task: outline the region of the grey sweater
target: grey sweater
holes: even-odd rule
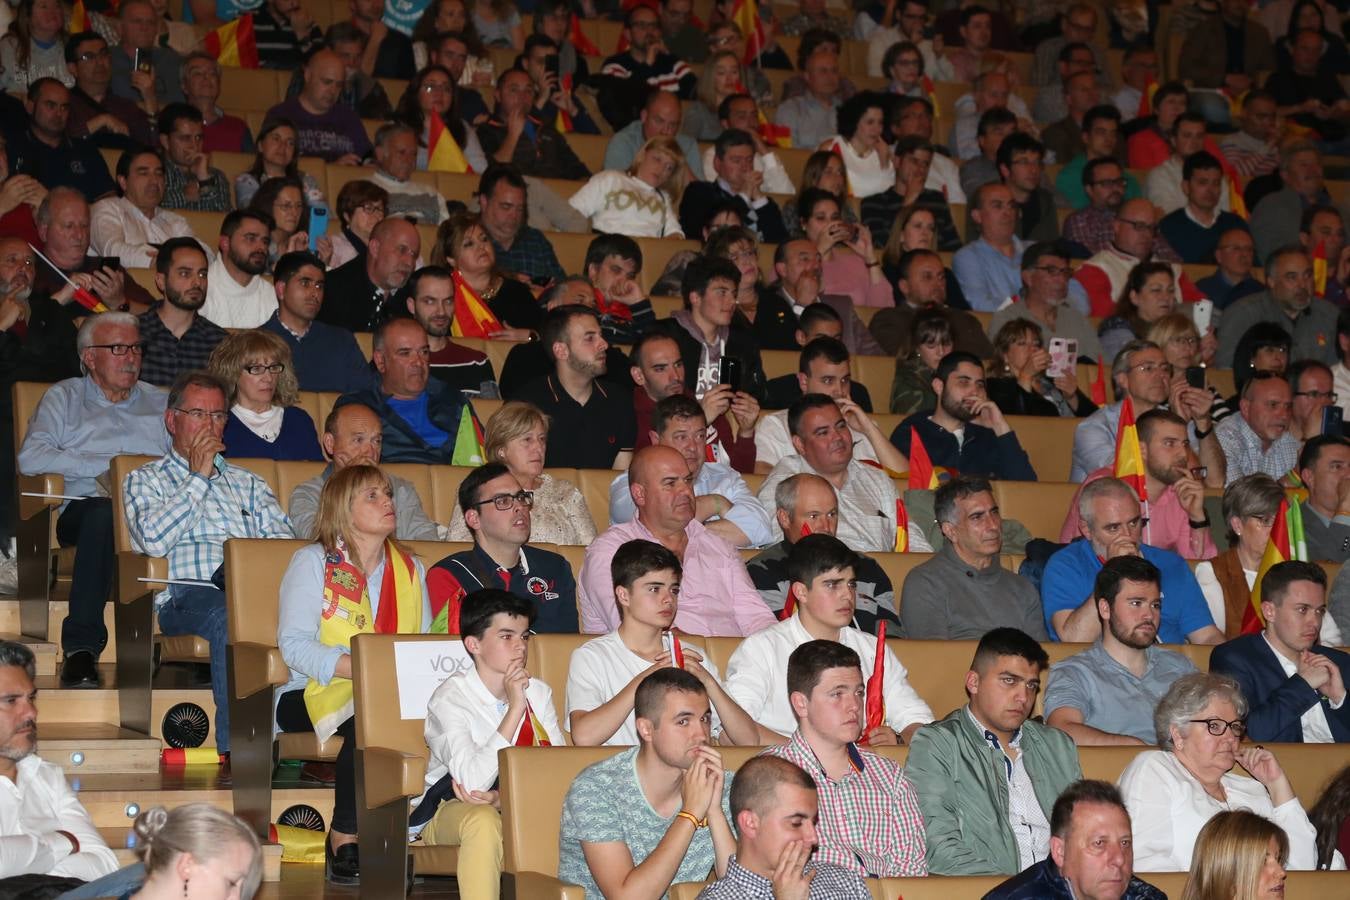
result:
[[[950,543],[935,554],[933,559],[918,566],[905,578],[900,608],[901,636],[911,639],[978,639],[994,627],[1016,627],[1038,641],[1048,641],[1040,598],[1035,588],[1029,581],[997,564],[985,570],[975,569],[960,559]]]
[[[438,525],[429,519],[423,510],[419,496],[411,483],[391,474],[390,479],[393,486],[396,517],[396,538],[400,540],[439,540]],[[314,538],[320,495],[323,487],[333,470],[331,464],[321,474],[297,486],[290,496],[288,514],[292,522],[297,537]]]

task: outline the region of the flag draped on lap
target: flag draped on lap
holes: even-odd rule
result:
[[[473,173],[472,169],[450,130],[436,112],[432,110],[430,117],[428,140],[428,148],[427,171],[440,171],[460,173]]]
[[[886,621],[879,619],[877,623],[876,642],[873,671],[867,681],[865,695],[865,706],[866,718],[860,743],[867,744],[871,733],[885,722],[884,673]]]
[[[203,41],[206,51],[213,55],[221,65],[245,68],[256,69],[260,66],[252,13],[246,13],[237,19],[226,23],[208,34]]]
[[[1141,503],[1147,503],[1146,476],[1141,454],[1132,401],[1128,394],[1122,402],[1118,425],[1114,466],[1114,476],[1130,485],[1134,490]]]
[[[1273,566],[1289,560],[1306,558],[1306,543],[1304,538],[1301,505],[1295,497],[1282,500],[1275,517],[1251,594],[1250,604],[1243,614],[1240,634],[1254,634],[1264,629],[1265,621],[1261,609],[1263,580],[1266,574]]]

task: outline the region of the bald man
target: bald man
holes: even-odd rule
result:
[[[1080,312],[1095,317],[1106,317],[1114,314],[1115,306],[1131,270],[1141,262],[1158,259],[1171,265],[1176,282],[1178,298],[1178,311],[1185,313],[1190,307],[1180,305],[1180,300],[1188,304],[1204,296],[1185,273],[1175,252],[1158,235],[1159,212],[1148,199],[1138,198],[1124,202],[1114,218],[1112,243],[1090,258],[1077,272],[1069,284],[1069,300]]]
[[[681,558],[684,572],[675,627],[693,634],[713,636],[747,636],[776,622],[755,588],[736,550],[695,519],[695,501],[689,464],[677,450],[664,446],[648,446],[637,452],[629,469],[629,490],[638,514],[632,521],[610,527],[588,546],[579,581],[579,602],[583,633],[604,634],[616,629],[620,622],[614,595],[610,563],[619,546],[633,539],[660,543]]]
[[[299,94],[270,108],[265,119],[284,118],[295,124],[298,133],[297,154],[305,156],[318,156],[329,162],[356,166],[371,152],[372,147],[363,125],[355,110],[338,102],[347,80],[345,66],[341,58],[333,51],[325,49],[312,54],[304,69],[304,86]]]
[[[421,252],[420,239],[416,226],[403,218],[391,217],[382,220],[372,231],[365,252],[327,274],[324,299],[317,315],[319,321],[355,332],[372,331],[384,319],[392,315],[403,315],[406,308],[405,287]]]
[[[656,137],[673,138],[681,148],[695,181],[705,180],[701,156],[694,138],[682,132],[682,108],[677,96],[666,91],[653,91],[648,97],[638,118],[617,131],[607,145],[603,168],[625,171],[630,167],[639,149],[649,140]]]
[[[320,443],[329,464],[320,474],[296,487],[290,496],[288,513],[299,537],[314,537],[320,496],[323,486],[334,473],[352,465],[379,466],[382,456],[383,432],[381,420],[368,406],[353,402],[334,409],[326,419]],[[426,516],[419,496],[411,483],[394,475],[389,475],[393,488],[397,528],[396,537],[400,540],[443,540],[438,526]]]

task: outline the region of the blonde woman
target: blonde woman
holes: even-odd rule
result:
[[[1190,874],[1180,900],[1259,900],[1272,897],[1283,897],[1289,848],[1288,837],[1280,827],[1264,817],[1243,809],[1217,813],[1201,830],[1197,839]]]
[[[587,545],[596,537],[597,530],[588,508],[578,488],[567,480],[555,478],[543,471],[548,439],[549,418],[531,403],[513,401],[505,404],[488,419],[485,437],[485,459],[506,465],[523,489],[534,493],[530,543]],[[450,516],[448,540],[471,541],[473,537],[464,521],[463,511],[457,504]]]
[[[376,466],[353,465],[334,473],[321,490],[315,542],[295,552],[280,586],[278,646],[290,670],[290,680],[277,692],[276,723],[285,732],[314,732],[322,742],[336,734],[344,739],[336,760],[334,804],[325,856],[327,880],[341,885],[359,882],[355,780],[355,732],[350,643],[360,633],[422,633],[432,630],[432,614],[423,565],[395,541],[396,517],[391,481]]]
[[[683,133],[699,141],[714,141],[724,130],[717,111],[727,97],[744,92],[743,70],[737,56],[729,50],[722,50],[712,54],[705,64],[699,83],[697,99],[685,109],[682,128]]]
[[[267,458],[279,460],[322,460],[315,424],[308,413],[294,404],[300,394],[291,353],[287,344],[274,333],[259,329],[231,334],[216,347],[208,361],[208,369],[226,384],[231,409],[222,439],[226,447],[224,454],[227,458]]]
[[[678,218],[678,200],[688,174],[680,146],[672,138],[658,137],[647,141],[639,150],[627,172],[608,170],[595,174],[568,202],[572,207],[589,218],[594,231],[638,237],[684,237]]]
[[[133,824],[137,854],[146,867],[146,878],[139,890],[122,896],[121,900],[177,900],[184,897],[219,898],[223,900],[251,900],[257,891],[262,878],[262,854],[258,838],[242,820],[208,803],[193,802],[167,810],[160,805],[140,811]]]

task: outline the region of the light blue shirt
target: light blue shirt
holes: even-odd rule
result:
[[[1084,419],[1076,426],[1069,481],[1076,483],[1082,482],[1089,473],[1112,463],[1115,457],[1115,445],[1119,421],[1121,402],[1117,402],[1101,408]],[[1192,448],[1199,452],[1199,441],[1196,436],[1194,422],[1187,422],[1188,438]]]
[[[164,422],[167,393],[142,381],[135,383],[126,400],[112,402],[90,376],[62,380],[47,390],[32,417],[17,461],[19,470],[23,475],[58,474],[65,478],[65,493],[74,496],[92,497],[103,495],[94,480],[107,471],[112,457],[119,455],[163,455],[168,448],[169,442]]]
[[[764,546],[774,541],[771,517],[739,473],[728,465],[716,462],[704,462],[694,480],[693,488],[695,496],[719,494],[733,504],[723,519],[737,526],[748,537],[750,547]],[[610,523],[615,524],[630,522],[636,515],[636,508],[629,490],[628,472],[624,472],[614,479],[610,487]]]
[[[995,311],[1009,298],[1020,294],[1022,290],[1021,263],[1026,243],[1014,235],[1012,239],[1015,253],[1010,259],[982,238],[966,245],[953,256],[952,268],[964,295],[973,310],[991,312]]]
[[[626,172],[632,164],[638,151],[646,141],[642,133],[642,123],[639,118],[614,134],[607,147],[604,159],[604,169]],[[679,133],[674,137],[683,153],[696,181],[706,180],[703,173],[700,151],[695,140],[687,134]]]

